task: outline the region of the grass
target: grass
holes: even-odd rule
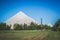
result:
[[[4,30],[6,31],[2,30],[4,31],[0,31],[0,40],[59,40],[60,38],[60,32],[49,31],[45,30],[44,31],[42,30]]]
[[[49,32],[48,36],[43,40],[60,40],[60,32]]]

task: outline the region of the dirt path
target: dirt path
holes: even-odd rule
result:
[[[31,40],[43,40],[43,38],[44,38],[48,35],[46,34],[45,34],[41,33],[43,34],[38,35],[34,38]]]
[[[21,40],[42,40],[49,34],[45,33],[41,33],[32,37],[31,36],[25,37]]]

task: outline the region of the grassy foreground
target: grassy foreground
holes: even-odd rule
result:
[[[40,30],[7,30],[5,31],[0,31],[0,40],[60,40],[60,32],[49,31],[45,30],[46,31]]]

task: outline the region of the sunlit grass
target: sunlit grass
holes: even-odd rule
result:
[[[59,40],[60,38],[60,32],[49,31],[45,30],[44,31],[42,30],[8,30],[4,31],[5,30],[1,31],[0,32],[0,40]]]

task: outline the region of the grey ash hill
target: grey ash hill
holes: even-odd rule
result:
[[[24,24],[24,23],[28,25],[32,22],[37,24],[41,24],[32,18],[26,15],[24,12],[21,11],[19,12],[18,13],[7,20],[4,22],[8,25],[12,25],[11,28],[12,29],[13,29],[13,25],[17,23],[18,24]]]

